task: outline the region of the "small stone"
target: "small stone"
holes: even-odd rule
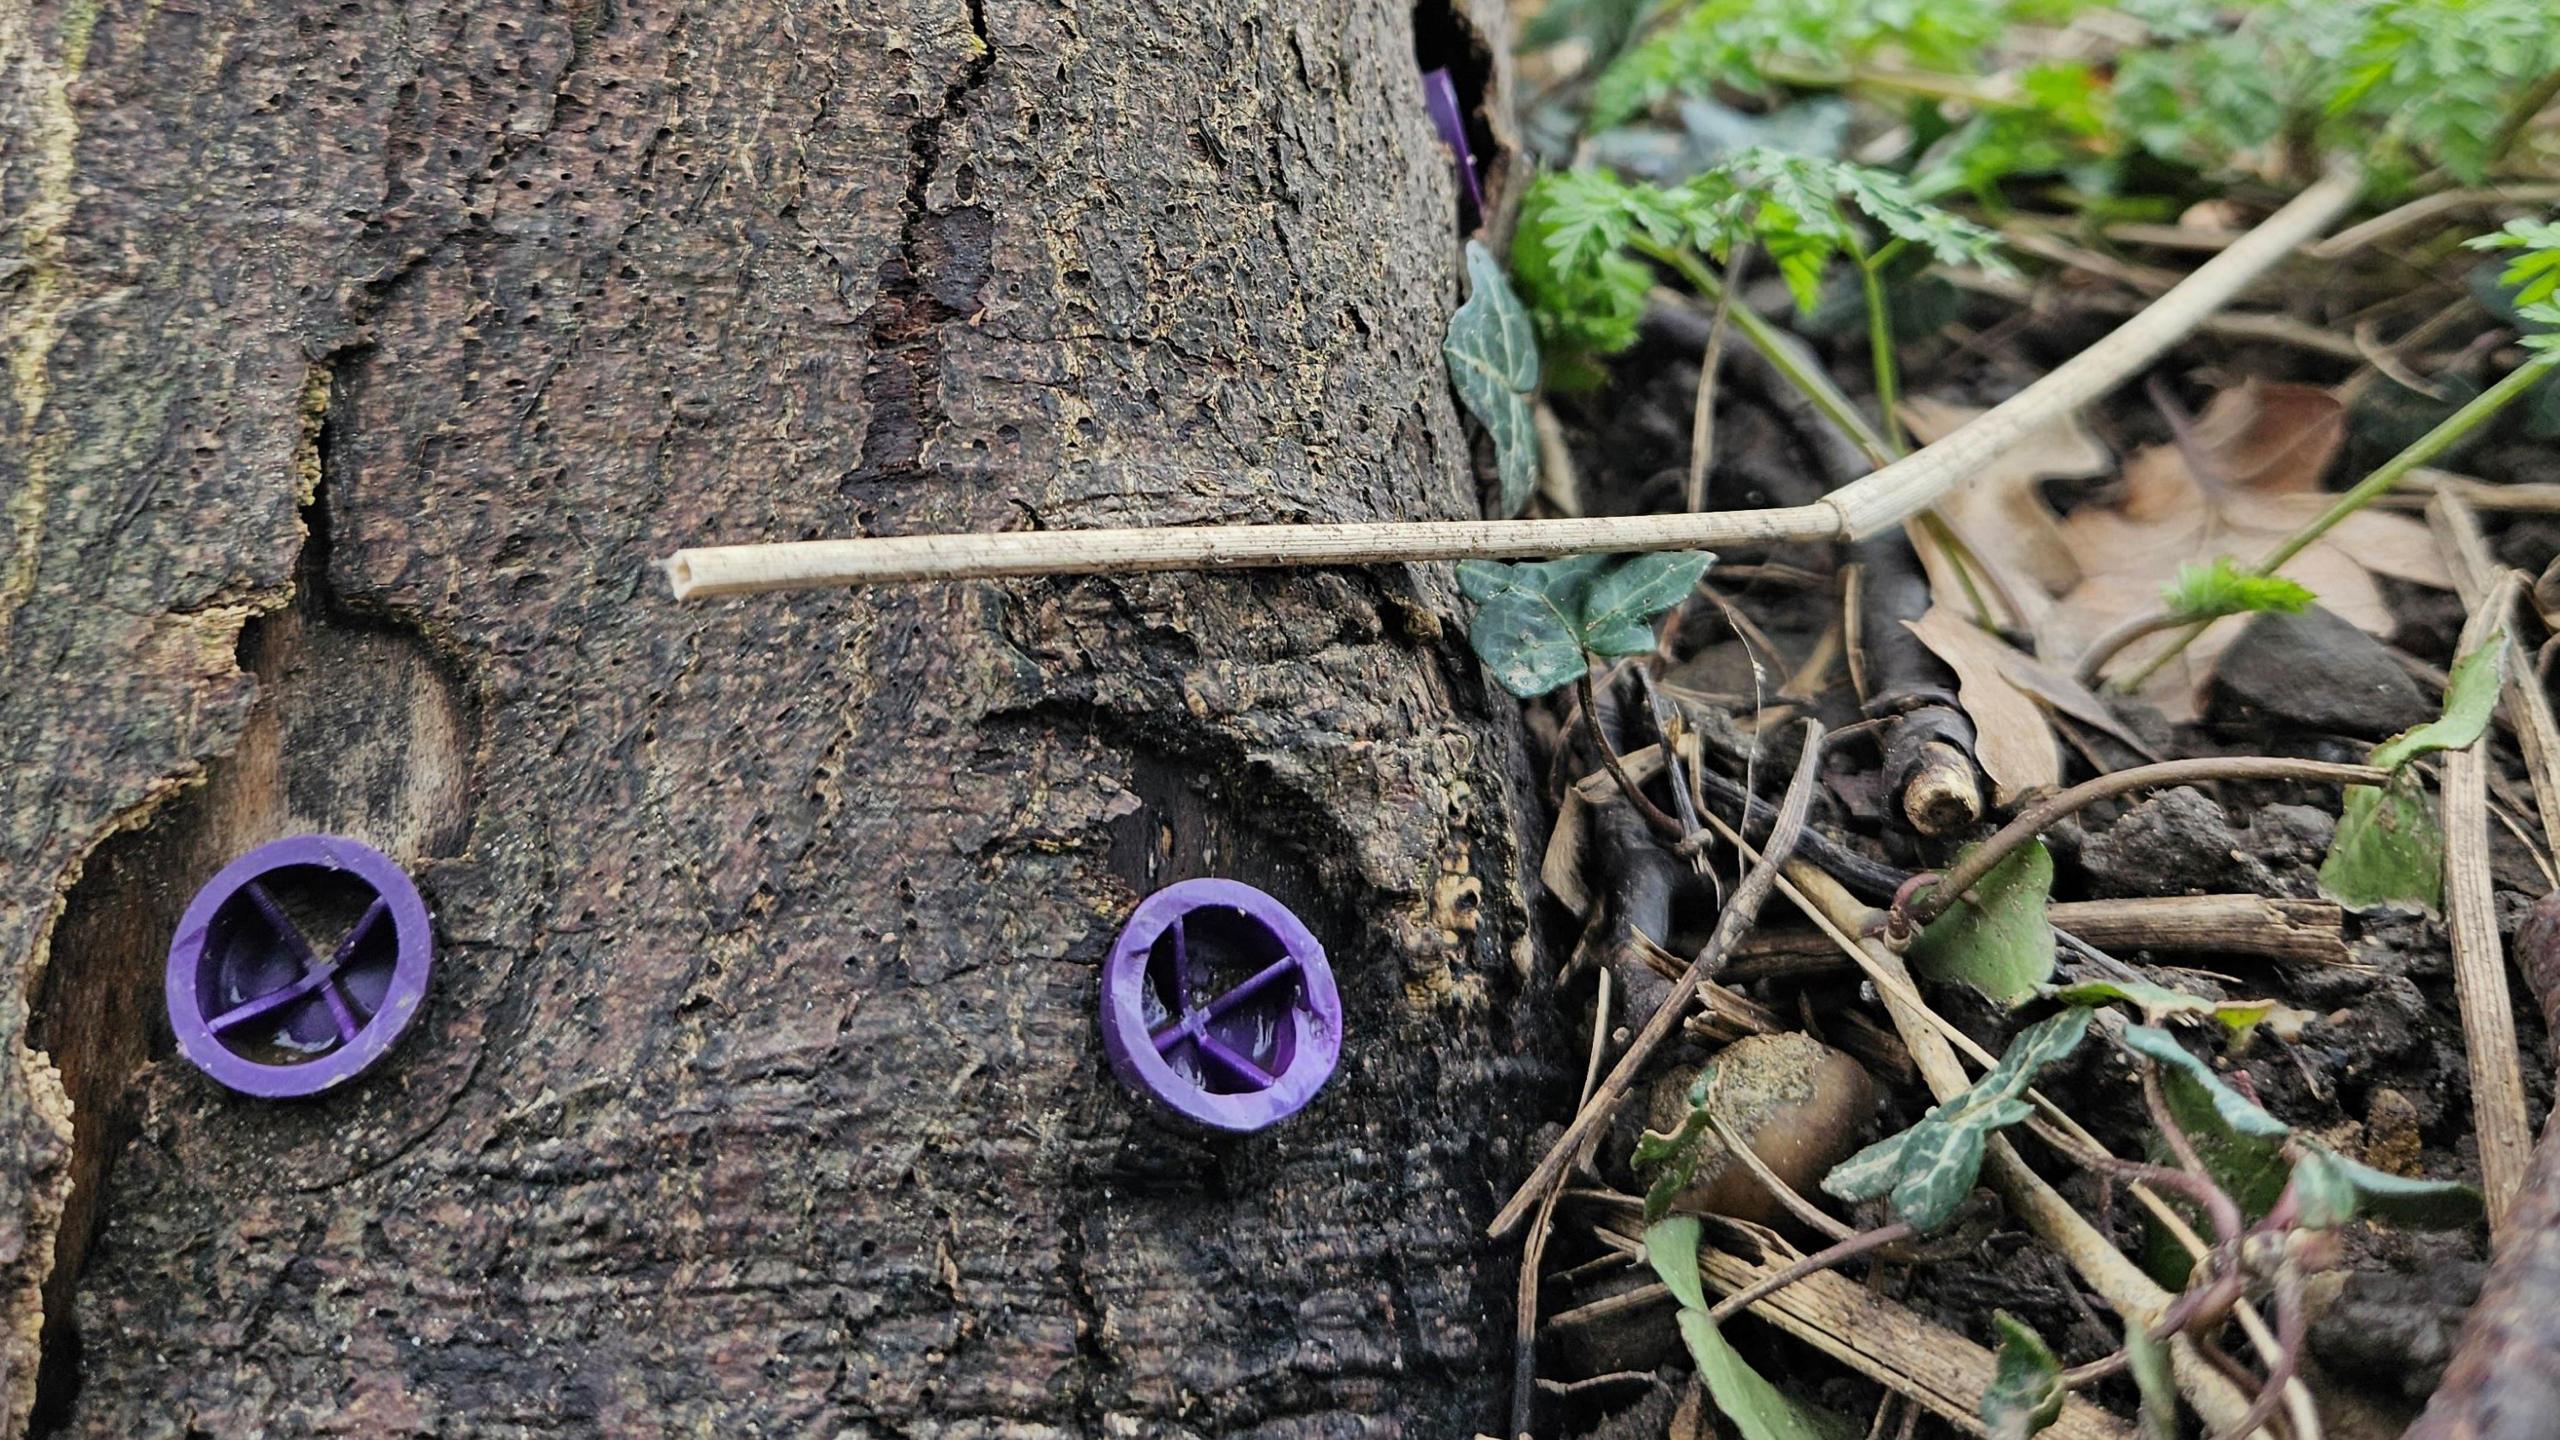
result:
[[[2253,862],[2222,806],[2195,787],[2177,787],[2157,792],[2131,808],[2109,828],[2086,836],[2079,853],[2093,893],[2101,898],[2216,893],[2261,889],[2264,869]]]
[[[2253,617],[2216,665],[2208,705],[2208,716],[2219,725],[2241,728],[2285,727],[2379,739],[2432,719],[2436,709],[2380,642],[2337,615],[2315,606],[2297,615],[2263,614]]]

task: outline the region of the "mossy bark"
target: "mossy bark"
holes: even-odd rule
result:
[[[1517,847],[1517,744],[1508,704],[1477,675],[1447,574],[1434,568],[975,584],[676,606],[650,561],[684,542],[1001,527],[1475,515],[1479,488],[1437,349],[1460,283],[1452,175],[1420,109],[1416,33],[1497,82],[1495,23],[1381,0],[1072,7],[990,0],[791,4],[0,1],[0,296],[8,315],[0,474],[0,1307],[12,1431],[48,1358],[40,1430],[67,1435],[1460,1435],[1498,1429],[1510,1274],[1481,1227],[1517,1169],[1540,1073]],[[230,1098],[171,1054],[158,988],[168,925],[192,888],[247,844],[309,827],[356,833],[410,864],[437,915],[441,970],[423,1019],[382,1068],[330,1099],[284,1106]],[[1139,895],[1203,872],[1260,883],[1304,914],[1335,957],[1351,1034],[1333,1087],[1290,1127],[1243,1141],[1173,1135],[1136,1110],[1105,1069],[1093,1020],[1097,963]]]

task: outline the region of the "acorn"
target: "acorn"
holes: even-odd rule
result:
[[[1876,1102],[1875,1084],[1860,1064],[1850,1056],[1797,1032],[1748,1036],[1722,1049],[1707,1064],[1676,1069],[1657,1081],[1652,1090],[1648,1127],[1663,1136],[1677,1133],[1690,1112],[1689,1092],[1710,1067],[1709,1111],[1795,1192],[1811,1195],[1827,1172],[1858,1149]],[[1690,1184],[1676,1196],[1673,1207],[1767,1224],[1783,1218],[1787,1212],[1749,1168],[1735,1160],[1714,1130],[1698,1138],[1700,1158]]]

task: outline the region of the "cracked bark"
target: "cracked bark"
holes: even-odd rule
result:
[[[0,1120],[0,1329],[14,1432],[47,1345],[42,1433],[89,1436],[660,1434],[1444,1436],[1497,1428],[1508,1270],[1479,1240],[1547,1059],[1527,1030],[1510,709],[1477,678],[1446,576],[1427,569],[981,585],[682,609],[656,599],[646,560],[682,541],[985,526],[1471,515],[1477,492],[1437,351],[1457,291],[1451,178],[1418,107],[1412,14],[1382,0],[1303,8],[1230,0],[1139,15],[984,3],[367,5],[0,2],[0,102],[36,161],[0,169],[0,285],[11,323],[0,442]],[[156,984],[168,916],[229,853],[304,827],[355,832],[410,863],[439,921],[438,988],[410,1039],[364,1083],[306,1106],[231,1100],[171,1055]],[[1270,1137],[1212,1142],[1161,1131],[1109,1079],[1091,1021],[1097,964],[1136,897],[1200,872],[1258,882],[1305,914],[1334,954],[1353,1028],[1342,1071],[1311,1113]]]

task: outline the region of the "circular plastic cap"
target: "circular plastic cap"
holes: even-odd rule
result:
[[[1222,1132],[1252,1132],[1277,1123],[1307,1105],[1334,1072],[1341,1046],[1341,1006],[1323,950],[1301,921],[1270,895],[1237,881],[1201,878],[1175,884],[1148,897],[1131,917],[1103,968],[1101,1016],[1106,1052],[1122,1082],[1187,1121]]]
[[[307,1097],[344,1084],[380,1059],[414,1019],[427,990],[432,963],[430,923],[425,904],[404,870],[386,856],[359,842],[335,836],[304,835],[269,843],[231,862],[192,898],[172,942],[166,976],[167,1007],[180,1050],[195,1066],[234,1091],[264,1098]]]

